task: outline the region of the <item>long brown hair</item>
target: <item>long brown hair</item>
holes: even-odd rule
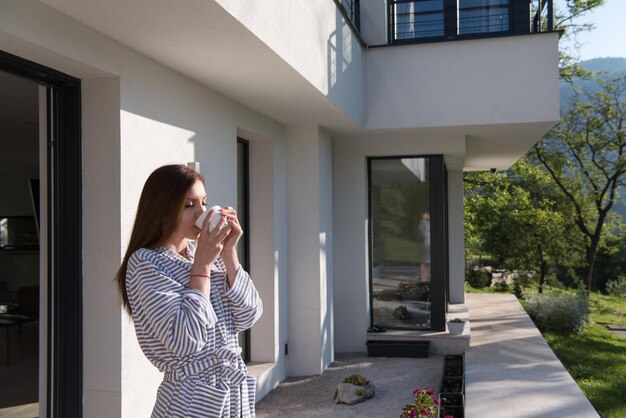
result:
[[[121,265],[115,277],[123,306],[130,316],[133,316],[126,289],[126,273],[130,256],[140,248],[159,248],[173,232],[182,216],[182,210],[189,191],[195,182],[199,180],[204,183],[204,178],[197,172],[183,165],[166,165],[157,169],[148,177],[142,191],[129,244]]]

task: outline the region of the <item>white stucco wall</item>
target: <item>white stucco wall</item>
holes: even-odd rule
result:
[[[425,135],[409,137],[370,137],[354,139],[334,139],[333,144],[333,163],[334,185],[333,193],[334,223],[334,321],[335,351],[339,353],[348,352],[366,352],[366,332],[369,325],[370,312],[369,307],[368,248],[368,211],[367,157],[384,156],[432,155],[440,154],[447,155],[463,154],[465,141],[463,135],[439,137]],[[454,196],[449,213],[449,241],[463,241],[462,201],[460,211],[458,205],[458,197]],[[457,299],[463,292],[463,278],[453,277],[451,272],[450,289]],[[449,260],[463,260],[463,246],[450,246]],[[458,175],[452,175],[456,193],[458,193]]]
[[[363,50],[333,1],[297,1],[265,0],[261,2],[252,2],[244,0],[214,0],[260,39],[310,83],[331,100],[358,124],[363,124]]]
[[[557,121],[559,117],[558,74],[558,33],[544,33],[531,35],[451,42],[421,44],[369,49],[366,55],[365,127],[373,129],[383,128],[438,127],[522,123],[544,121]]]
[[[276,369],[261,383],[267,390],[285,377],[282,352],[272,345],[275,341],[286,340],[285,330],[279,328],[278,301],[283,297],[277,287],[286,280],[285,233],[281,220],[285,217],[285,201],[275,191],[284,181],[284,127],[132,51],[86,27],[35,1],[7,1],[0,4],[0,49],[81,78],[83,94],[83,137],[84,209],[83,228],[84,256],[83,260],[84,292],[84,415],[90,417],[149,416],[161,375],[144,357],[137,344],[132,324],[122,312],[112,279],[126,247],[142,186],[149,173],[162,164],[199,161],[204,175],[210,204],[236,204],[236,139],[239,131],[249,132],[250,140],[266,140],[269,153],[275,156],[272,165],[261,170],[269,177],[254,180],[275,185],[266,202],[277,221],[266,225],[274,234],[266,244],[274,255],[271,267],[259,265],[259,275],[253,277],[266,303],[265,312],[272,319],[261,324],[275,338],[254,340],[265,331],[253,330],[253,360],[277,363]],[[45,386],[45,369],[42,382]]]

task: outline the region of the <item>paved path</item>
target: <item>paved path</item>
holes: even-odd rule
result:
[[[475,418],[504,417],[508,418],[529,417],[599,417],[595,410],[547,344],[513,294],[466,294],[466,300],[469,310],[471,329],[470,349],[466,353],[466,417]]]

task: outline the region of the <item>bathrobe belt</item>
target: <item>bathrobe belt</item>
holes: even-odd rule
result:
[[[217,378],[222,381],[230,387],[237,387],[244,381],[247,375],[246,371],[240,369],[240,365],[243,361],[240,354],[241,352],[241,347],[223,347],[217,350],[215,354],[183,365],[165,372],[164,380],[183,380],[192,379],[206,371],[217,373]]]

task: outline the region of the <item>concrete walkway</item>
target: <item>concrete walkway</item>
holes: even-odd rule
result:
[[[474,418],[505,417],[509,418],[524,417],[599,417],[595,410],[547,344],[514,295],[506,294],[466,294],[466,300],[469,310],[471,329],[470,349],[466,353],[466,417]]]

